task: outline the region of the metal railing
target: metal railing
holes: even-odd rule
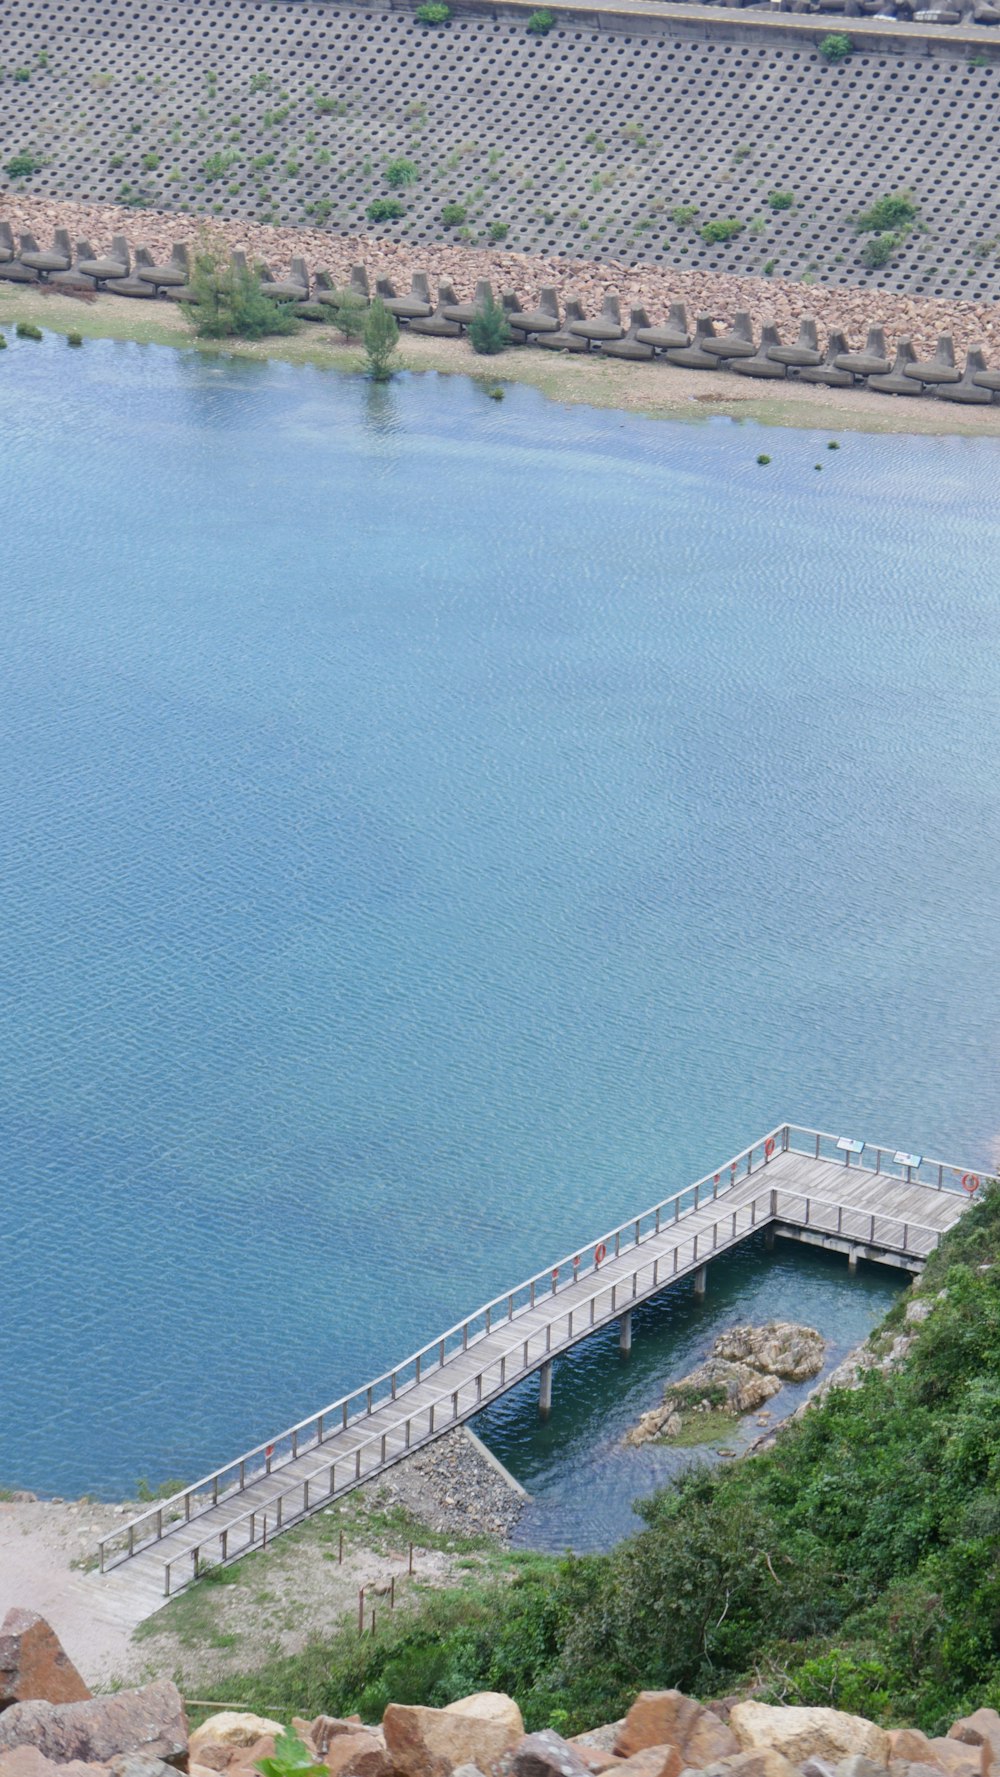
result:
[[[810,1193],[779,1187],[766,1189],[671,1250],[634,1267],[565,1312],[565,1331],[557,1331],[562,1314],[496,1353],[484,1368],[451,1390],[442,1390],[339,1456],[287,1484],[265,1502],[240,1513],[164,1562],[163,1590],[166,1597],[192,1583],[206,1568],[234,1561],[299,1522],[474,1414],[558,1354],[665,1286],[743,1240],[770,1221],[783,1218],[877,1248],[891,1249],[909,1257],[926,1257],[940,1239],[940,1230],[919,1222],[845,1206]],[[690,1258],[680,1258],[689,1245]]]
[[[787,1123],[780,1124],[712,1172],[614,1228],[487,1303],[386,1372],[160,1502],[98,1542],[101,1573],[200,1516],[259,1480],[349,1430],[443,1369],[451,1359],[568,1286],[661,1232],[665,1224],[683,1219],[768,1164],[781,1153],[792,1152],[842,1165],[856,1165],[887,1178],[958,1189],[964,1173],[949,1163],[921,1159],[920,1167],[893,1170],[895,1148],[867,1146],[860,1157],[837,1150],[837,1136]]]

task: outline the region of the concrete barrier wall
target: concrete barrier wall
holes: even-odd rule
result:
[[[468,330],[478,309],[498,300],[505,312],[513,346],[528,345],[575,354],[593,352],[630,362],[661,364],[716,373],[724,369],[744,378],[775,383],[791,378],[810,384],[847,389],[862,387],[897,397],[927,396],[961,405],[991,405],[1000,394],[1000,363],[991,367],[981,346],[969,347],[964,366],[957,365],[951,334],[942,334],[932,355],[920,360],[908,336],[887,337],[884,327],[871,327],[864,342],[830,329],[822,339],[814,319],[803,316],[796,339],[782,339],[774,323],[755,329],[748,313],[738,310],[729,329],[719,334],[710,315],[689,316],[683,303],[673,303],[666,316],[652,316],[640,307],[622,314],[617,294],[609,289],[598,313],[586,313],[580,301],[551,287],[540,290],[536,307],[526,309],[513,292],[496,292],[483,280],[465,300],[445,281],[432,291],[427,274],[416,269],[407,292],[380,278],[373,293],[367,269],[360,264],[351,271],[349,289],[357,300],[382,299],[404,327],[419,335],[458,340]],[[136,300],[191,300],[190,259],[186,245],[175,245],[169,260],[156,264],[149,250],[116,235],[108,249],[97,253],[89,242],[71,243],[67,230],[58,229],[51,243],[42,247],[30,234],[15,236],[9,224],[0,219],[0,279],[23,284],[40,284],[94,298],[102,291]],[[286,270],[258,267],[266,294],[290,307],[305,323],[333,323],[343,296],[324,269],[311,270],[297,257]],[[246,268],[245,255],[233,253],[233,266]]]

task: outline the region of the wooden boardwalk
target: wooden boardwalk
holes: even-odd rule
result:
[[[853,1264],[859,1255],[916,1270],[970,1200],[972,1173],[871,1147],[860,1154],[837,1151],[836,1138],[783,1125],[703,1179],[497,1299],[378,1379],[124,1525],[100,1546],[101,1583],[150,1614],[209,1566],[234,1560],[467,1419],[534,1372],[541,1372],[541,1404],[550,1397],[553,1359],[610,1322],[620,1324],[623,1349],[631,1342],[631,1309],[683,1278],[693,1277],[701,1291],[708,1262],[763,1229],[842,1250]]]

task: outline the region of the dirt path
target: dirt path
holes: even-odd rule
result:
[[[421,1587],[451,1584],[495,1561],[521,1508],[521,1498],[461,1430],[453,1432],[268,1547],[225,1570],[223,1583],[202,1584],[183,1594],[142,1625],[131,1591],[92,1569],[97,1540],[140,1508],[83,1501],[0,1500],[0,1619],[14,1605],[32,1609],[47,1617],[87,1682],[98,1688],[162,1675],[213,1674],[224,1688],[227,1673],[279,1652],[298,1652],[311,1635],[333,1632],[345,1616],[355,1619],[359,1590],[365,1588],[366,1621]]]

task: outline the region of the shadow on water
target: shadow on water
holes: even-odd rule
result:
[[[481,1415],[474,1429],[532,1495],[514,1537],[519,1546],[583,1551],[606,1548],[638,1528],[632,1503],[662,1486],[691,1462],[718,1460],[722,1449],[736,1454],[761,1434],[763,1416],[747,1415],[723,1440],[695,1449],[661,1446],[625,1447],[622,1438],[642,1413],[660,1400],[666,1382],[679,1378],[705,1356],[718,1333],[734,1323],[786,1319],[817,1327],[827,1340],[824,1375],[868,1335],[906,1282],[906,1275],[872,1263],[849,1275],[844,1257],[781,1242],[768,1254],[761,1236],[710,1266],[706,1299],[697,1301],[690,1281],[674,1286],[633,1313],[633,1352],[620,1354],[617,1327],[607,1328],[555,1363],[552,1416],[544,1424],[538,1417],[538,1379],[531,1379]],[[788,1415],[816,1384],[817,1379],[783,1387],[765,1409],[770,1424]]]

